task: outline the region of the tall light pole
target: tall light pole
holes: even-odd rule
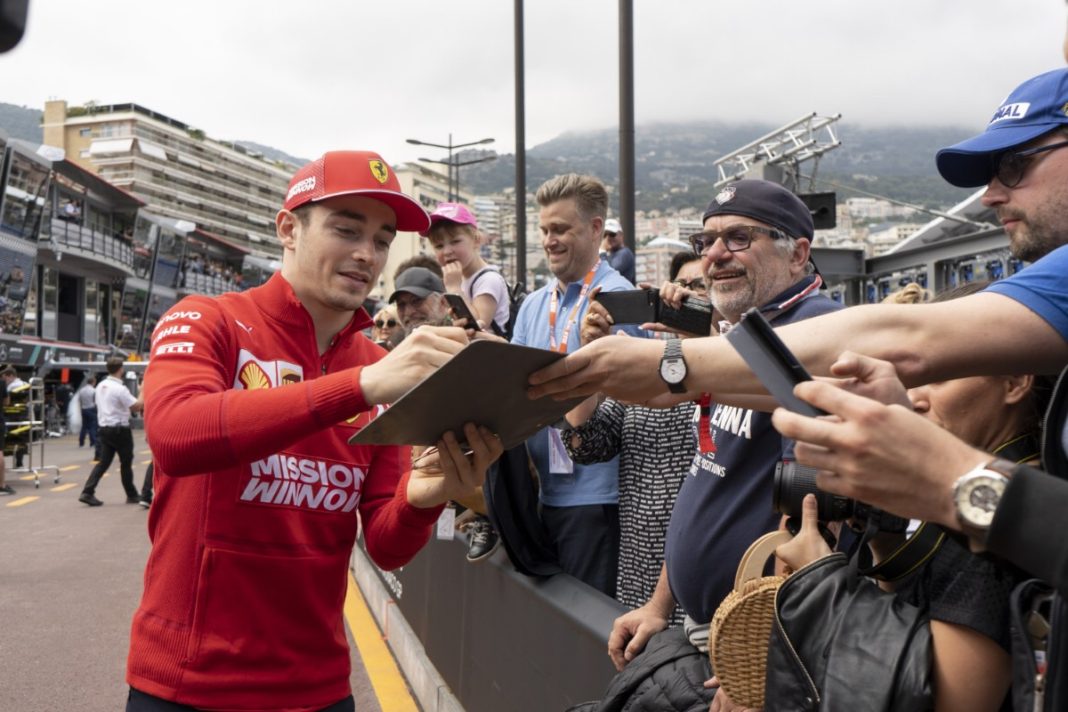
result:
[[[636,190],[635,171],[634,75],[633,18],[633,0],[619,0],[619,114],[620,118],[619,139],[620,201],[620,214],[626,246],[636,252],[635,215],[635,202],[634,198]]]
[[[442,164],[447,166],[448,201],[452,202],[459,199],[459,167],[494,160],[497,156],[488,156],[467,161],[454,161],[453,155],[455,151],[472,146],[494,143],[495,138],[486,138],[476,141],[459,144],[453,144],[450,132],[447,144],[438,144],[410,138],[405,140],[410,144],[439,148],[447,150],[447,160],[424,158],[419,158],[420,161]]]

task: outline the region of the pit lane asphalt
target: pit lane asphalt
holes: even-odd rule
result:
[[[147,509],[125,502],[117,457],[96,491],[104,506],[90,508],[77,500],[92,467],[92,449],[78,448],[76,435],[46,440],[44,464],[60,466],[61,483],[55,485],[52,472],[43,472],[37,490],[30,475],[11,472],[11,457],[7,458],[8,482],[18,494],[0,498],[0,710],[7,712],[112,712],[124,710],[128,687],[124,681],[131,617],[141,597],[144,565],[150,548],[146,528]],[[351,681],[358,711],[383,712],[372,688],[350,634],[353,669]],[[141,430],[135,430],[134,480],[139,489],[150,457]]]

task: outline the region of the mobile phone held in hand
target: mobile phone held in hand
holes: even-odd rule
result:
[[[711,303],[707,300],[692,296],[687,298],[677,310],[660,300],[659,290],[647,288],[643,289],[597,293],[594,298],[602,304],[611,316],[615,324],[661,323],[670,329],[700,336],[706,336],[710,334],[712,319]]]
[[[659,294],[655,290],[647,289],[630,290],[605,292],[598,292],[593,298],[601,304],[608,312],[615,324],[638,324],[656,321],[659,303]]]
[[[768,391],[784,408],[808,416],[818,416],[826,413],[795,397],[793,391],[794,385],[812,379],[803,366],[784,344],[758,309],[753,308],[744,313],[738,324],[724,336],[743,358]]]
[[[466,302],[461,295],[447,293],[443,295],[456,319],[466,319],[466,329],[471,329],[477,332],[481,330],[478,322],[468,307]]]

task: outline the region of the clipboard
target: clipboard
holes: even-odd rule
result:
[[[386,410],[348,440],[350,444],[411,445],[434,445],[446,431],[452,431],[464,443],[462,426],[469,422],[485,426],[500,437],[506,449],[517,446],[543,428],[555,423],[567,412],[583,401],[584,396],[559,402],[547,396],[533,401],[526,396],[528,375],[564,357],[562,353],[495,341],[477,340],[470,343],[444,365],[401,397]]]

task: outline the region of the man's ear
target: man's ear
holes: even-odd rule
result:
[[[598,244],[605,238],[604,229],[605,219],[600,216],[594,216],[591,221],[591,225],[593,232],[593,234],[597,236]]]
[[[294,250],[299,233],[300,227],[300,220],[297,215],[288,210],[282,209],[276,214],[276,234],[283,248],[289,250]]]
[[[810,258],[811,252],[811,241],[807,238],[797,238],[795,241],[795,248],[791,257],[791,266],[799,269],[803,272]]]
[[[1034,375],[1027,374],[1004,376],[1005,400],[1005,404],[1014,404],[1018,403],[1031,393],[1034,382]]]

